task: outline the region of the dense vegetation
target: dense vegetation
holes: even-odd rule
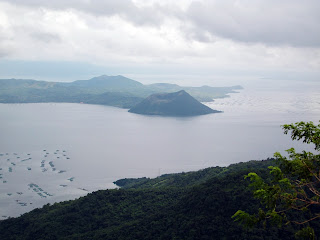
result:
[[[214,98],[226,97],[227,94],[241,88],[240,86],[228,87],[210,87],[206,86],[200,87],[183,87],[172,84],[158,84],[144,85],[131,79],[121,76],[106,76],[102,76],[93,78],[89,80],[80,80],[69,83],[64,83],[16,79],[4,79],[0,80],[0,103],[27,103],[50,102],[63,102],[96,104],[100,104],[126,108],[131,108],[148,96],[154,93],[165,92],[174,92],[184,89],[199,101],[210,101]]]
[[[319,152],[320,148],[320,124],[317,125],[312,122],[298,122],[294,124],[287,124],[283,125],[284,133],[286,134],[290,133],[292,140],[301,140],[305,143],[314,145],[315,152],[308,152],[304,151],[297,153],[294,148],[287,149],[288,157],[281,155],[278,151],[275,155],[277,166],[269,166],[270,172],[270,178],[265,180],[255,172],[249,173],[245,178],[250,178],[254,196],[264,205],[264,208],[260,208],[257,214],[250,214],[242,210],[238,210],[233,217],[246,226],[253,226],[258,223],[265,223],[270,222],[279,226],[292,223],[303,227],[296,232],[296,236],[303,239],[315,239],[315,233],[314,228],[319,229],[320,225],[320,156]]]
[[[264,161],[251,161],[243,163],[232,164],[227,167],[212,167],[193,172],[187,172],[167,174],[162,175],[156,178],[145,178],[147,177],[139,178],[127,178],[118,180],[114,182],[115,184],[123,189],[139,189],[152,188],[173,187],[177,187],[181,188],[190,187],[196,186],[206,182],[213,177],[220,178],[227,175],[236,173],[240,170],[257,169],[265,171],[264,170],[273,162],[272,158]]]
[[[6,220],[0,222],[0,239],[293,239],[295,228],[290,224],[281,228],[257,226],[252,229],[244,229],[232,220],[231,216],[239,209],[243,209],[252,214],[259,206],[259,202],[253,198],[247,183],[243,176],[253,171],[263,177],[268,178],[268,170],[266,166],[274,164],[272,159],[264,161],[255,161],[230,165],[229,167],[220,167],[210,168],[195,172],[176,174],[169,174],[153,179],[144,178],[138,179],[126,179],[117,181],[123,188],[119,189],[98,191],[76,200],[47,205],[40,209],[36,209],[19,217]]]

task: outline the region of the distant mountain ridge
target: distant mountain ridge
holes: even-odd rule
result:
[[[102,76],[91,78],[93,79],[85,80],[78,80],[71,83],[69,84],[73,86],[84,87],[100,87],[112,89],[121,89],[141,87],[143,86],[143,84],[139,82],[125,77],[120,75],[115,76],[111,76],[103,75]]]
[[[66,102],[77,103],[81,102],[91,104],[100,104],[124,108],[131,108],[148,96],[155,93],[164,92],[169,93],[184,90],[190,94],[199,101],[213,101],[214,98],[220,98],[227,97],[227,94],[243,88],[241,86],[223,87],[184,87],[173,84],[162,83],[147,85],[120,75],[116,76],[111,76],[103,75],[87,80],[79,80],[72,82],[56,82],[40,81],[29,79],[0,79],[0,103],[27,103],[50,102]]]
[[[203,115],[213,113],[218,113],[219,111],[210,108],[202,104],[191,96],[185,90],[181,90],[173,93],[160,93],[151,95],[141,102],[134,107],[129,110],[129,112],[134,113],[148,115],[176,116],[190,116]]]

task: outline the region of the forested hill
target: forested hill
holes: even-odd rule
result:
[[[141,189],[150,188],[173,187],[177,187],[181,188],[188,187],[193,187],[204,183],[213,177],[220,178],[230,174],[236,173],[243,170],[247,171],[252,170],[264,170],[273,163],[272,159],[261,161],[251,161],[242,163],[232,164],[227,167],[219,167],[219,166],[207,168],[201,170],[189,172],[166,174],[160,176],[156,178],[127,178],[118,180],[113,182],[118,186],[124,189]]]
[[[155,93],[166,92],[172,92],[179,91],[184,89],[199,101],[211,101],[215,98],[225,97],[230,93],[242,88],[241,86],[223,87],[211,87],[207,86],[199,87],[183,87],[172,84],[158,84],[144,85],[137,81],[121,76],[111,76],[104,75],[87,80],[78,80],[70,83],[41,81],[21,79],[0,79],[0,103],[27,103],[50,102],[63,102],[96,104],[100,104],[125,108],[131,108],[148,96]]]
[[[280,229],[276,227],[269,226],[250,229],[244,229],[232,220],[231,216],[240,208],[249,212],[255,212],[259,205],[248,188],[248,180],[244,180],[244,175],[253,170],[263,177],[269,176],[266,166],[272,165],[272,160],[234,164],[228,167],[220,167],[210,168],[195,172],[164,175],[155,179],[128,179],[115,182],[124,187],[120,189],[97,191],[75,200],[58,203],[35,210],[20,217],[6,220],[0,222],[0,239],[134,239],[191,239],[293,239],[296,226],[288,225]],[[319,230],[319,225],[313,228]]]

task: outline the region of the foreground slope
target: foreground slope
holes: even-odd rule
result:
[[[239,209],[246,209],[249,213],[254,211],[260,205],[252,196],[251,192],[248,188],[248,182],[243,177],[247,172],[254,171],[263,176],[268,176],[266,166],[271,165],[270,161],[242,163],[233,165],[229,167],[217,168],[182,174],[169,174],[157,179],[145,179],[144,183],[134,188],[98,191],[73,201],[68,201],[37,209],[18,218],[5,220],[0,222],[0,239],[140,239],[252,239],[293,239],[294,228],[289,225],[280,229],[270,226],[266,228],[262,226],[249,230],[244,229],[232,220],[231,216]],[[154,181],[149,185],[148,181]]]
[[[150,96],[134,107],[129,110],[129,112],[148,115],[176,116],[191,116],[202,115],[219,112],[208,107],[204,105],[195,99],[183,90],[177,92],[171,93],[164,93],[154,94]]]

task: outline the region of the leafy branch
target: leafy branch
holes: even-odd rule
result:
[[[252,227],[262,221],[265,227],[268,221],[281,227],[284,221],[288,224],[307,225],[296,233],[296,237],[306,239],[315,239],[314,230],[308,224],[310,222],[320,218],[320,213],[315,210],[320,208],[313,208],[311,212],[312,206],[320,206],[320,155],[309,152],[296,153],[295,148],[287,149],[288,157],[282,156],[278,151],[274,155],[276,160],[277,166],[269,166],[271,180],[265,181],[255,173],[250,173],[244,177],[249,178],[251,182],[249,186],[253,189],[253,194],[255,198],[259,199],[265,210],[259,209],[257,214],[250,214],[243,211],[239,210],[231,217],[247,227]],[[300,122],[293,124],[287,124],[282,126],[285,134],[291,133],[292,140],[301,140],[305,143],[310,144],[314,144],[314,148],[317,153],[320,149],[320,124],[316,125],[311,122]],[[288,211],[309,212],[309,217],[305,220],[305,214],[299,214],[299,220],[293,219]]]

